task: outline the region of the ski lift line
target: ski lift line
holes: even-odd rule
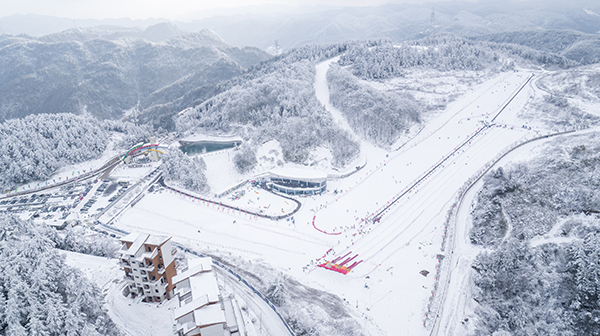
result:
[[[445,126],[452,120],[460,113],[470,106],[499,83],[505,80],[511,75],[508,74],[500,78],[491,86],[485,90],[472,101],[460,109],[437,128],[429,133],[429,134],[415,143],[401,151],[400,150],[404,147],[411,141],[418,137],[418,135],[427,127],[422,127],[413,138],[409,140],[395,150],[395,155],[391,156],[386,162],[390,162],[406,152],[407,151],[426,140],[436,133]],[[355,185],[353,188],[360,185],[374,174],[374,173],[369,174]],[[342,198],[348,193],[344,193],[338,197],[338,199]]]
[[[398,233],[397,227],[393,226],[388,227],[382,231],[377,232],[375,236],[373,236],[374,232],[368,235],[361,236],[355,243],[354,248],[364,256],[382,243],[377,243],[378,240],[383,242],[387,239],[378,239],[383,235],[384,237],[395,235],[392,241],[396,239],[414,224],[415,220],[414,220],[405,227],[401,228],[401,232]],[[452,165],[449,167],[453,167],[451,171],[444,170],[443,174],[447,172],[447,176],[451,176],[457,172],[460,168],[456,166]],[[431,191],[428,193],[419,195],[418,197],[425,198],[435,197],[435,191]],[[364,251],[359,251],[358,244],[364,245],[368,244],[372,246]],[[405,217],[412,218],[416,213],[416,211],[412,211],[408,209],[409,213],[405,213]],[[387,215],[390,216],[397,212],[400,208],[395,208],[397,209]],[[426,210],[422,210],[415,218],[421,218],[422,213]],[[485,150],[485,143],[479,147],[479,150]],[[443,182],[442,189],[451,182],[444,182]],[[444,178],[445,181],[451,180],[451,178]],[[381,250],[390,244],[388,242]],[[497,133],[497,137],[503,134],[501,133]],[[487,140],[488,142],[494,140],[495,138]],[[448,201],[443,206],[443,207],[447,206]],[[454,198],[455,194],[451,197]],[[410,240],[414,239],[414,237]],[[374,254],[380,253],[378,252]]]
[[[480,134],[485,130],[489,129],[492,125],[486,125],[481,128],[448,155],[447,155],[438,163],[432,168],[423,176],[406,189],[402,194],[394,199],[386,206],[376,214],[373,218],[380,218],[384,213],[387,210],[400,199],[404,196],[409,193],[420,183],[433,173],[438,168],[449,159],[457,152],[464,147],[470,143],[470,141]]]
[[[380,245],[371,242],[366,243],[372,246],[361,253],[360,249],[355,245],[352,247],[359,252],[365,261],[369,260],[389,246],[392,243],[400,236],[405,233],[405,231],[409,229],[425,210],[425,208],[415,219],[404,228],[403,228],[401,232],[397,233],[394,238],[390,240],[382,247],[380,247],[378,251],[374,253],[368,253]],[[397,250],[385,257],[382,262],[386,260],[398,250],[403,248],[407,246],[430,225],[432,221],[430,221],[425,225],[414,235],[408,240],[408,242],[400,246]],[[442,207],[438,213],[434,217],[434,218],[438,216],[454,197],[456,197],[456,192]],[[362,241],[366,238],[370,238],[370,235],[365,235],[360,238],[357,242]],[[381,233],[372,238],[376,239],[381,236]],[[369,273],[375,270],[377,267],[369,272]],[[347,254],[344,256],[340,258],[344,258]],[[365,253],[367,256],[365,258]],[[367,255],[371,254],[370,256]]]
[[[500,78],[492,85],[486,89],[474,99],[469,103],[460,109],[437,128],[429,133],[427,136],[420,140],[411,147],[413,147],[426,140],[430,137],[436,133],[445,126],[452,120],[460,113],[470,106],[476,101],[489,91],[499,83],[503,81],[511,75],[508,74]],[[396,158],[411,148],[407,148],[407,149],[401,152],[397,152],[395,156],[389,159],[391,160]],[[396,150],[396,151],[405,146],[403,145]],[[417,133],[419,133],[426,127],[424,127]]]
[[[513,95],[508,102],[506,102],[502,108],[491,120],[492,124],[495,120],[514,99],[530,81],[534,76],[534,74],[531,74],[527,79],[521,86],[516,93],[513,94]]]

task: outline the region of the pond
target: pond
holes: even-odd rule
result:
[[[199,141],[180,141],[181,145],[180,149],[188,155],[193,155],[202,154],[225,149],[233,148],[241,145],[241,140],[228,140],[220,141],[204,140]]]

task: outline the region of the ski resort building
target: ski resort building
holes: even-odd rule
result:
[[[122,246],[119,251],[121,260],[119,264],[125,273],[125,279],[128,285],[129,292],[133,298],[139,296],[143,297],[142,301],[147,302],[159,302],[172,297],[172,290],[174,285],[172,279],[176,274],[175,263],[173,255],[174,250],[171,243],[171,237],[138,233],[132,233],[120,239]]]
[[[239,336],[246,335],[245,326],[238,303],[234,298],[221,298],[215,275],[212,271],[212,258],[207,258],[188,259],[188,269],[172,278],[175,286],[174,292],[179,301],[179,307],[173,311],[173,315],[175,335],[184,336],[200,335],[205,336]]]
[[[314,170],[289,168],[281,168],[270,171],[269,177],[272,188],[280,192],[292,195],[311,195],[323,193],[326,189],[327,179],[327,175],[322,172]]]

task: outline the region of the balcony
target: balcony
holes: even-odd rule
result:
[[[124,268],[131,268],[131,266],[129,262],[125,261],[120,261],[118,264],[119,267]]]
[[[158,274],[162,275],[163,273],[164,275],[165,269],[164,267],[163,267],[159,267],[157,270]]]
[[[150,252],[143,252],[140,256],[136,257],[136,261],[142,262],[145,259],[153,260],[158,254],[158,250],[159,249],[155,248]]]
[[[140,270],[144,270],[148,272],[154,272],[155,270],[154,265],[150,264],[151,265],[141,263],[140,262],[139,267]]]

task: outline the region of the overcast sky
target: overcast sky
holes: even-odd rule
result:
[[[191,13],[199,12],[220,7],[245,7],[251,5],[274,4],[295,6],[302,5],[315,5],[319,4],[351,6],[374,5],[390,2],[390,0],[219,0],[215,1],[199,0],[0,0],[0,18],[14,14],[33,14],[46,15],[79,19],[85,19],[89,18],[96,19],[129,17],[133,19],[159,18],[178,19],[188,19]],[[393,2],[415,3],[424,2],[431,2],[431,0],[394,0]]]

